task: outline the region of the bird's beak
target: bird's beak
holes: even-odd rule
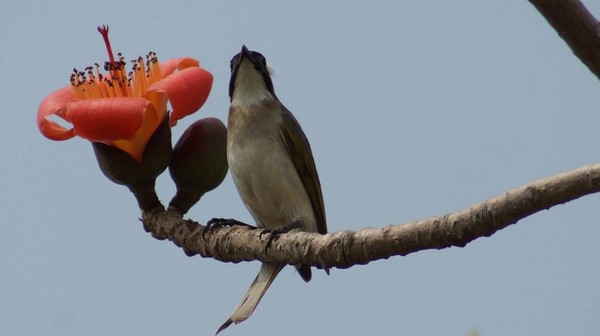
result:
[[[250,51],[249,51],[245,45],[243,45],[240,54],[240,60],[244,58],[247,58],[252,59]]]

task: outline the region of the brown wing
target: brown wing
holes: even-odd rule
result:
[[[283,122],[280,128],[280,134],[306,190],[313,208],[317,224],[318,232],[322,234],[327,233],[327,229],[324,205],[321,187],[313,157],[310,145],[298,122],[290,112],[282,106],[288,113],[283,113]]]

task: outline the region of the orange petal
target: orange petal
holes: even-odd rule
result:
[[[45,98],[40,104],[38,109],[37,120],[38,128],[43,135],[52,140],[66,140],[75,136],[75,132],[73,128],[67,129],[56,122],[46,119],[51,116],[55,115],[64,119],[70,122],[66,114],[68,104],[76,99],[71,87],[67,86],[52,93]]]
[[[137,131],[134,137],[130,140],[115,140],[114,145],[132,156],[137,162],[141,164],[145,148],[148,142],[153,135],[163,118],[157,119],[158,112],[153,104],[149,104],[143,119],[142,126]]]
[[[167,77],[152,84],[143,95],[148,98],[157,93],[162,93],[166,95],[171,104],[173,110],[170,119],[170,125],[174,126],[178,120],[198,110],[205,102],[210,92],[212,85],[213,77],[211,73],[199,67],[190,67],[178,71]]]
[[[175,58],[159,62],[161,71],[163,77],[166,77],[172,74],[176,70],[180,70],[191,67],[199,67],[199,61],[195,59],[188,57],[184,57],[180,58]]]
[[[147,99],[139,97],[120,97],[118,98],[103,98],[79,100],[69,104],[67,112],[67,118],[71,121],[74,126],[75,132],[78,136],[89,140],[110,143],[116,140],[125,140],[132,139],[143,124],[144,118],[150,104],[152,104]],[[151,108],[151,113],[156,114],[155,110]],[[157,115],[153,117],[157,120]]]

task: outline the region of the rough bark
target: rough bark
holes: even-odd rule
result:
[[[220,228],[206,232],[204,240],[202,234],[205,227],[194,221],[182,219],[181,214],[159,208],[142,214],[145,229],[158,239],[168,239],[182,248],[188,256],[198,255],[228,262],[236,262],[253,260],[285,262],[289,264],[308,264],[321,267],[345,268],[398,255],[405,255],[426,249],[441,249],[451,247],[463,247],[477,238],[486,237],[535,213],[589,194],[600,192],[600,164],[594,164],[530,183],[457,212],[398,225],[394,225],[378,228],[367,228],[357,231],[344,231],[321,235],[314,233],[296,233],[279,235],[274,239],[271,247],[265,252],[267,235],[260,236],[262,230],[239,226]]]

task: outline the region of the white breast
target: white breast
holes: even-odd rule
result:
[[[258,104],[263,101],[269,99],[274,99],[273,95],[266,89],[264,81],[260,73],[254,70],[252,65],[248,60],[244,60],[240,65],[237,73],[234,92],[232,97],[231,105],[234,107],[246,108]]]

